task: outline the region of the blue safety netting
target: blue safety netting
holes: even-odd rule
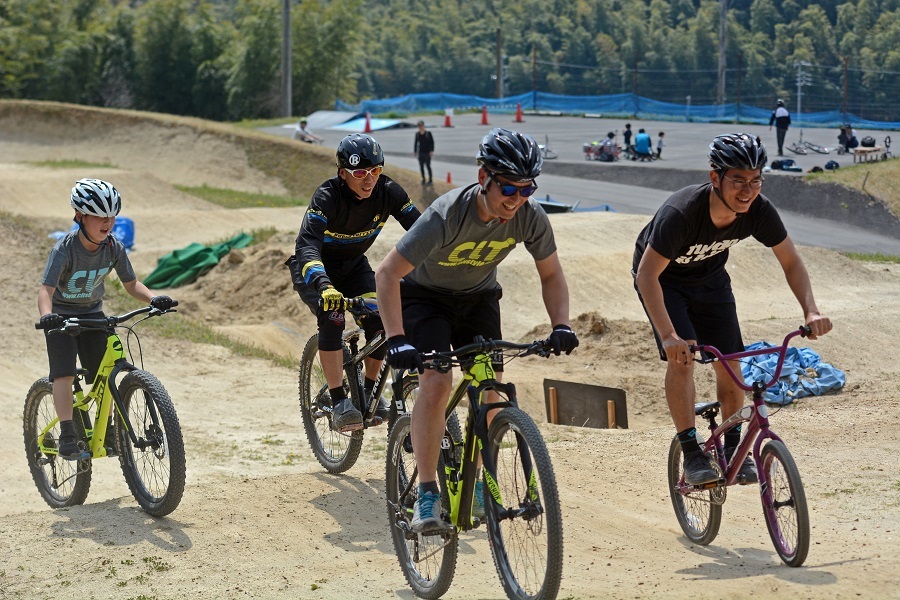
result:
[[[530,92],[498,99],[478,96],[442,93],[422,93],[377,100],[364,100],[357,104],[349,104],[340,100],[336,101],[336,110],[375,115],[390,113],[417,113],[452,110],[481,110],[485,108],[492,113],[514,113],[520,105],[523,110],[531,112],[597,116],[613,118],[629,118],[697,122],[735,122],[759,124],[768,124],[773,109],[754,107],[746,104],[696,105],[668,103],[632,94],[617,94],[597,96],[576,96],[553,94],[542,92]],[[792,126],[836,127],[849,122],[856,128],[885,130],[900,129],[900,122],[884,122],[867,120],[839,110],[812,113],[792,114]]]
[[[821,395],[841,388],[845,385],[846,377],[844,372],[827,363],[821,362],[820,356],[812,349],[792,347],[787,350],[781,376],[778,382],[765,393],[766,402],[782,405],[789,404],[799,398],[812,395]],[[744,378],[747,383],[760,379],[770,380],[777,366],[778,354],[768,354],[749,357],[740,361]],[[773,348],[772,344],[762,341],[747,345],[745,350],[754,350],[764,348]]]

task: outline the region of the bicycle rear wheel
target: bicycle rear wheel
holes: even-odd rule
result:
[[[802,565],[806,558],[809,549],[810,531],[808,509],[804,490],[796,464],[791,454],[782,442],[774,440],[765,445],[761,453],[761,459],[765,480],[768,484],[768,491],[762,494],[763,509],[769,533],[778,554],[787,565],[794,567]]]
[[[455,532],[436,535],[419,535],[411,532],[410,524],[417,495],[417,484],[414,479],[416,464],[409,434],[411,419],[410,414],[403,414],[398,418],[389,435],[386,470],[386,499],[391,535],[401,568],[407,581],[417,596],[428,599],[440,598],[449,588],[455,572],[458,550],[458,536]],[[449,506],[443,476],[443,465],[438,464],[438,478],[442,491],[442,502],[445,507]],[[401,496],[412,480],[412,488],[409,494],[401,500]]]
[[[563,545],[562,519],[556,482],[549,454],[540,432],[530,417],[518,408],[506,408],[495,414],[488,433],[488,450],[496,463],[496,487],[486,481],[485,490],[492,490],[493,501],[485,497],[485,510],[490,547],[501,582],[510,599],[556,599],[562,577]]]
[[[693,490],[683,482],[683,458],[681,446],[678,438],[674,437],[670,446],[668,464],[668,474],[669,490],[673,506],[679,523],[685,535],[692,541],[701,545],[706,545],[712,542],[718,534],[721,522],[722,512],[721,500],[716,499],[716,494],[722,493],[717,488],[706,490]]]
[[[124,377],[119,388],[123,408],[138,443],[133,443],[122,418],[116,419],[115,436],[121,469],[132,495],[145,512],[158,517],[168,515],[177,508],[183,496],[186,474],[186,460],[181,428],[172,402],[166,390],[156,377],[144,370],[134,370]]]
[[[52,384],[46,377],[36,381],[29,390],[25,401],[23,430],[25,447],[29,468],[34,481],[41,495],[48,505],[54,508],[60,508],[83,504],[89,494],[92,473],[90,459],[82,461],[69,461],[59,458],[56,451],[60,430],[58,422],[41,437],[41,432],[57,417],[52,394]]]
[[[335,474],[342,473],[351,468],[357,460],[362,447],[363,433],[362,429],[345,434],[332,429],[330,416],[331,402],[327,381],[319,358],[318,347],[318,334],[314,334],[308,341],[304,349],[299,369],[299,393],[301,414],[307,438],[317,460],[328,472]],[[345,373],[343,385],[349,394],[349,384]]]

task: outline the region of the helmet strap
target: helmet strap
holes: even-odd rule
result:
[[[99,248],[108,243],[111,244],[110,235],[106,235],[108,236],[103,240],[99,242],[92,239],[88,234],[83,224],[83,216],[80,221],[77,217],[73,220],[78,224],[79,228],[79,232],[91,243],[95,245]]]
[[[735,214],[735,216],[739,218],[745,215],[744,214],[734,210],[725,200],[719,189],[716,185],[713,185],[713,189],[715,194],[726,208],[730,211]]]
[[[491,184],[489,180],[486,185],[482,187],[481,194],[483,201],[484,212],[492,219],[486,223],[491,226],[495,224],[504,224],[507,220],[499,217],[494,214],[490,209],[486,198],[487,192],[487,186]]]

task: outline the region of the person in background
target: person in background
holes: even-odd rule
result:
[[[414,153],[418,159],[422,185],[433,185],[431,160],[435,146],[432,133],[426,130],[424,121],[419,120],[417,124],[418,130],[415,135],[414,144]],[[428,178],[426,183],[425,172],[426,168],[428,173]]]
[[[623,133],[624,148],[626,152],[633,152],[632,143],[632,136],[633,134],[630,123],[626,123]]]
[[[839,143],[842,147],[844,153],[849,153],[854,148],[859,147],[859,142],[857,138],[856,133],[852,128],[852,127],[849,123],[841,126],[838,138]]]
[[[343,386],[343,364],[342,335],[345,327],[344,296],[375,298],[375,276],[365,254],[375,241],[389,217],[393,216],[405,229],[409,229],[420,214],[403,187],[383,174],[384,158],[381,147],[375,139],[365,134],[351,134],[341,139],[336,152],[337,174],[323,183],[313,194],[302,222],[295,246],[295,254],[287,260],[295,290],[317,319],[319,356],[329,389],[328,399],[332,413],[332,425],[335,430],[345,432],[363,428],[362,413],[347,396]],[[364,388],[367,395],[371,394],[386,350],[383,346],[365,360]],[[366,315],[360,320],[368,341],[383,329],[380,318]],[[386,421],[390,408],[386,399],[381,398],[375,415]]]
[[[307,129],[307,119],[301,119],[298,124],[293,134],[293,139],[299,141],[315,144],[321,144],[325,139],[314,134]]]
[[[632,160],[650,160],[653,158],[652,143],[651,137],[647,134],[643,128],[640,128],[635,138],[635,151]]]
[[[656,158],[661,160],[661,155],[662,149],[664,145],[664,141],[665,133],[662,131],[660,131],[658,137],[656,145]]]
[[[790,113],[786,108],[783,99],[778,99],[776,105],[776,109],[772,112],[769,123],[769,130],[771,131],[773,124],[775,125],[778,151],[778,157],[783,156],[783,147],[786,134],[791,123]]]

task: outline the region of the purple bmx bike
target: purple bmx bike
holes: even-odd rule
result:
[[[752,392],[752,404],[746,406],[720,424],[715,421],[721,407],[719,402],[696,403],[694,412],[708,421],[711,434],[702,447],[720,477],[718,481],[696,486],[687,484],[684,479],[681,445],[676,436],[669,449],[668,476],[671,499],[679,523],[685,535],[696,544],[707,545],[718,535],[727,488],[741,482],[739,471],[747,455],[751,456],[756,466],[765,521],[774,546],[782,561],[791,567],[799,567],[805,560],[809,549],[810,529],[807,503],[800,475],[795,462],[782,439],[769,427],[769,409],[763,396],[766,390],[779,380],[790,340],[798,335],[804,337],[812,333],[805,325],[787,335],[780,346],[723,355],[716,347],[705,345],[692,346],[690,350],[701,355],[693,360],[702,363],[720,362],[731,377],[745,391]],[[762,354],[778,354],[778,362],[770,380],[759,379],[747,385],[740,374],[735,373],[731,362]],[[747,423],[746,432],[729,461],[724,454],[723,441],[725,432],[742,423]]]

